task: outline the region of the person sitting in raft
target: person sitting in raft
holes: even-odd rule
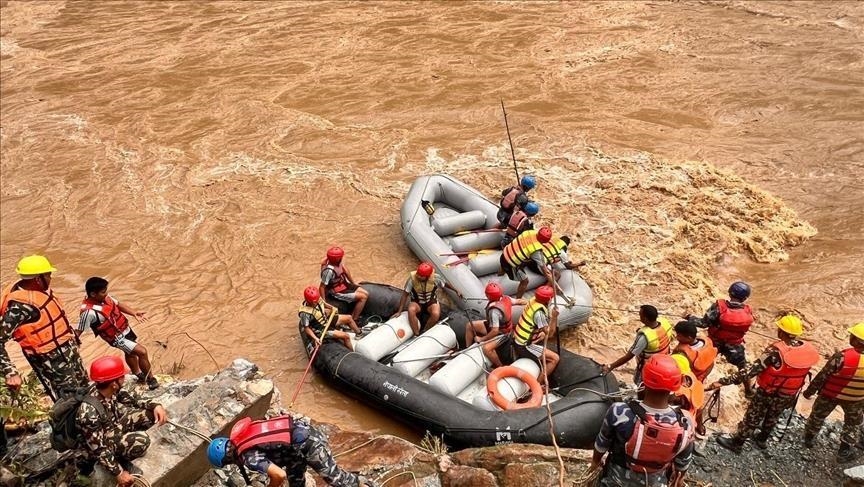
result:
[[[536,180],[534,176],[530,175],[526,175],[521,178],[520,185],[512,186],[502,191],[502,198],[500,201],[497,216],[501,228],[506,228],[506,226],[517,207],[521,207],[529,201],[527,193],[536,186]]]
[[[495,368],[504,365],[497,352],[505,346],[510,348],[510,363],[520,358],[529,358],[542,366],[541,359],[545,362],[547,376],[551,375],[557,366],[560,359],[558,354],[544,347],[543,342],[548,334],[556,333],[559,313],[556,306],[550,311],[547,306],[552,299],[555,293],[551,286],[541,286],[535,291],[535,295],[525,307],[515,327],[505,340],[493,340],[484,344],[483,349],[484,353],[490,360]],[[542,385],[545,380],[542,374],[539,380]]]
[[[328,299],[354,304],[351,316],[354,321],[358,321],[369,295],[368,291],[356,283],[347,267],[343,264],[344,250],[340,247],[336,246],[328,249],[325,259],[321,263],[319,294]]]
[[[534,229],[533,217],[539,214],[540,206],[537,202],[529,201],[522,207],[518,207],[506,224],[505,231],[500,244],[502,249],[515,239],[520,234],[525,231]]]
[[[556,284],[551,271],[548,267],[543,251],[543,244],[550,242],[553,233],[549,227],[545,226],[537,230],[528,230],[519,235],[508,245],[504,249],[500,258],[498,276],[507,275],[509,279],[519,282],[516,295],[517,299],[521,299],[528,287],[529,281],[526,268],[531,260],[546,278],[549,286],[554,288]]]
[[[513,325],[512,318],[512,305],[526,305],[529,301],[522,299],[514,299],[504,294],[499,284],[495,282],[489,282],[485,288],[485,294],[488,300],[486,307],[486,320],[473,320],[466,328],[465,339],[465,348],[469,347],[476,343],[486,342],[500,336],[509,334],[512,330]]]
[[[332,340],[339,340],[347,348],[353,351],[350,335],[337,328],[341,326],[348,326],[359,338],[362,333],[351,316],[346,314],[338,314],[336,309],[328,304],[321,301],[318,289],[314,286],[307,286],[304,291],[304,301],[299,310],[300,327],[315,343],[319,347],[323,341]]]
[[[416,271],[412,271],[403,288],[403,293],[396,312],[390,318],[398,317],[402,313],[410,294],[410,302],[408,306],[408,315],[409,323],[415,336],[419,336],[421,332],[429,328],[439,321],[441,310],[440,305],[437,300],[437,291],[441,286],[451,290],[461,298],[463,294],[454,288],[435,272],[433,266],[427,262],[421,262],[418,266]],[[423,328],[420,328],[419,317],[423,312],[428,313],[428,318]]]
[[[638,330],[632,346],[624,355],[611,364],[601,366],[604,375],[629,362],[633,357],[637,357],[637,365],[634,375],[634,384],[638,386],[643,381],[641,372],[644,365],[651,356],[657,354],[669,355],[671,339],[674,335],[673,325],[665,318],[658,318],[659,314],[657,309],[650,305],[641,305],[639,314],[640,320],[644,326]]]

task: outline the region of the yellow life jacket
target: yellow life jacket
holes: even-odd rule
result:
[[[532,298],[525,307],[522,313],[514,331],[514,339],[516,343],[523,346],[530,344],[536,329],[536,325],[534,318],[536,312],[542,311],[548,315],[548,309],[545,305]]]
[[[411,271],[412,291],[412,301],[416,302],[421,305],[432,303],[437,301],[437,297],[436,293],[437,289],[437,285],[435,279],[436,275],[434,271],[425,282],[419,278],[416,271]]]
[[[646,337],[648,343],[641,356],[644,359],[648,359],[651,355],[659,353],[664,354],[669,354],[671,340],[674,336],[674,327],[668,319],[662,317],[657,320],[660,325],[655,328],[645,326],[638,331]]]
[[[530,259],[532,254],[543,249],[543,245],[537,238],[538,230],[527,230],[518,235],[516,238],[503,249],[503,255],[504,259],[511,267],[515,268]]]
[[[567,243],[559,237],[554,237],[551,241],[544,244],[542,251],[548,263],[558,262],[560,253],[567,247]]]
[[[320,302],[314,306],[310,306],[304,301],[303,305],[299,308],[299,314],[302,318],[302,314],[308,314],[313,318],[313,323],[310,324],[313,328],[322,329],[327,326],[329,322],[338,315],[335,313],[326,313],[324,307]]]

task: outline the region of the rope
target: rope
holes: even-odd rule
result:
[[[133,479],[132,487],[151,487],[151,483],[145,478],[141,475],[137,474],[132,475]]]
[[[205,441],[209,444],[213,440],[209,436],[202,433],[196,430],[179,424],[169,420],[168,419],[167,423],[187,432]]]
[[[413,480],[415,487],[418,487],[417,479],[416,476],[413,471],[407,471],[405,472],[399,473],[390,477],[382,482],[380,485],[382,487],[392,480],[396,478],[404,475],[408,475],[410,474],[413,479]]]
[[[553,416],[548,394],[546,396],[546,408],[550,434],[559,465],[559,487],[564,487],[564,477],[565,467],[557,441],[555,432]],[[545,354],[548,347],[548,343],[549,333],[544,333],[543,352],[540,358],[541,365],[544,378],[544,383],[548,389],[549,384]],[[557,309],[557,292],[553,292],[553,304]],[[555,332],[558,333],[556,328]],[[557,318],[556,325],[557,327]],[[503,101],[502,106],[503,109]]]

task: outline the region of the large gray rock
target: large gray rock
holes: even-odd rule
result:
[[[844,477],[844,487],[859,487],[864,486],[864,465],[860,465],[853,467],[843,470]]]

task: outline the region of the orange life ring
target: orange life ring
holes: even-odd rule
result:
[[[487,380],[487,392],[492,402],[496,405],[504,410],[511,410],[533,408],[539,407],[542,401],[543,393],[542,387],[536,378],[526,371],[513,366],[506,366],[497,368],[491,372]],[[498,384],[500,380],[509,377],[513,377],[518,379],[525,383],[529,388],[531,392],[531,396],[530,400],[524,403],[519,403],[515,400],[507,400],[498,390]]]

